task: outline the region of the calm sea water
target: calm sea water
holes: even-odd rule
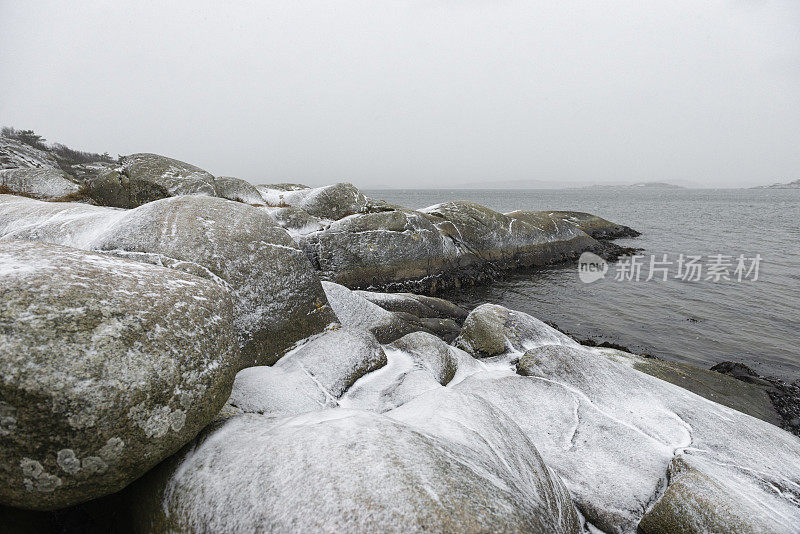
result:
[[[576,263],[511,274],[490,284],[442,295],[468,307],[491,301],[554,323],[577,336],[620,343],[635,351],[706,367],[725,360],[745,362],[760,373],[792,380],[800,378],[800,190],[716,190],[570,189],[566,190],[392,190],[366,191],[371,196],[415,209],[450,200],[472,200],[504,213],[515,209],[587,211],[641,231],[641,238],[618,240],[619,244],[646,249],[641,281],[615,280],[620,265],[611,264],[605,279],[586,285],[578,279]],[[707,256],[721,254],[735,257],[762,257],[757,281],[706,281]],[[676,279],[677,265],[668,266],[670,279],[662,282],[662,274],[646,282],[650,254],[675,262],[679,254],[703,256],[704,271],[700,282]]]

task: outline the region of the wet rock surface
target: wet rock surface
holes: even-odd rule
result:
[[[767,395],[777,416],[771,422],[800,437],[800,382],[796,381],[791,384],[774,377],[763,377],[742,363],[726,361],[712,367],[711,371],[731,376],[738,381],[746,383],[753,389]]]

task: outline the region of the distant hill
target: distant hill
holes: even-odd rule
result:
[[[628,189],[635,188],[658,189],[685,189],[684,186],[662,182],[639,182],[641,183],[627,184],[595,184],[587,187],[590,188],[613,188],[617,189],[621,188]]]
[[[656,188],[679,189],[684,189],[685,187],[678,185],[662,182],[646,182],[633,184],[628,187],[637,187]]]
[[[586,181],[580,182],[571,182],[544,180],[507,180],[503,181],[490,181],[464,184],[461,187],[465,189],[565,189],[610,188],[643,188],[666,189],[684,189],[684,186],[669,183],[659,182],[642,182],[633,184],[621,182],[612,182],[600,184]]]
[[[791,182],[783,184],[777,183],[770,185],[753,187],[752,189],[800,189],[800,178]]]

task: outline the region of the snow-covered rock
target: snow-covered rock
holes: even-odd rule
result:
[[[481,263],[488,262],[501,269],[518,266],[524,267],[552,263],[574,256],[582,251],[599,248],[599,243],[578,229],[567,225],[539,225],[531,218],[509,217],[473,202],[456,201],[436,205],[420,210],[433,218],[442,233],[448,236],[456,243],[465,261]]]
[[[368,373],[386,365],[387,361],[384,351],[373,335],[366,331],[346,328],[333,328],[311,339],[288,353],[275,364],[276,368],[283,370],[299,369],[308,375],[329,398],[337,399],[360,378]]]
[[[395,312],[408,313],[422,319],[431,318],[452,319],[461,325],[468,315],[468,311],[452,302],[440,298],[410,293],[390,293],[356,290],[355,293],[389,311]]]
[[[232,323],[232,303],[220,285],[178,271],[61,246],[25,241],[0,242],[0,464],[0,504],[33,509],[55,509],[118,491],[186,443],[214,418],[228,395],[240,360]]]
[[[138,153],[123,157],[122,173],[134,180],[149,181],[164,188],[171,196],[180,195],[199,195],[216,196],[215,179],[210,173],[193,165],[160,155],[145,153]]]
[[[523,433],[503,430],[508,420],[476,398],[467,402],[459,395],[447,407],[430,413],[425,422],[434,433],[403,422],[404,417],[412,420],[418,411],[401,412],[389,417],[365,411],[338,408],[314,412],[287,419],[251,414],[236,416],[205,436],[182,458],[139,483],[142,505],[131,523],[138,531],[287,532],[503,532],[578,533],[578,518],[561,483],[548,471]],[[467,405],[474,414],[481,405],[480,419],[495,431],[485,434],[463,428],[458,407]]]
[[[513,311],[498,305],[484,304],[473,310],[466,319],[455,345],[476,357],[494,356],[508,352],[522,353],[537,346],[548,345],[580,346],[576,341],[528,314]]]
[[[338,183],[332,185],[315,188],[298,189],[293,191],[286,191],[280,195],[280,201],[285,204],[299,208],[313,216],[325,219],[337,220],[349,215],[365,212],[368,204],[368,198],[350,183]]]
[[[0,136],[0,169],[37,168],[59,168],[58,162],[53,154],[46,151],[40,150],[14,139]]]
[[[412,361],[417,365],[427,370],[439,384],[446,385],[455,377],[459,364],[458,349],[449,345],[436,336],[423,332],[415,332],[402,337],[390,345],[394,349],[399,350],[409,355]]]
[[[414,331],[414,327],[394,314],[369,301],[343,286],[332,282],[323,281],[322,286],[326,294],[331,307],[343,326],[350,328],[369,331],[382,343],[388,343]]]
[[[19,168],[0,170],[0,190],[4,189],[8,192],[43,199],[61,199],[65,197],[78,195],[82,191],[81,184],[62,170],[54,168]]]
[[[101,250],[201,274],[222,284],[229,290],[234,302],[234,323],[242,349],[242,366],[274,363],[295,342],[322,331],[327,325],[337,320],[330,308],[317,276],[291,237],[260,209],[240,203],[212,197],[190,196],[173,197],[149,203],[130,211],[68,203],[50,203],[0,194],[0,240],[15,238],[46,241],[91,250]]]
[[[502,356],[514,361],[523,349],[527,350],[518,363],[518,376],[491,376],[474,373],[454,387],[479,396],[508,414],[534,443],[547,464],[561,476],[583,515],[594,525],[608,532],[634,532],[639,522],[651,508],[658,513],[658,525],[698,525],[697,531],[711,531],[715,525],[724,525],[723,531],[792,532],[800,520],[800,462],[800,439],[772,425],[703,398],[691,392],[636,370],[634,358],[559,340],[560,332],[511,329],[505,337],[517,339]],[[698,473],[689,482],[670,491],[668,469],[678,457]],[[731,522],[729,510],[732,503],[749,519],[744,526]],[[517,322],[524,314],[513,312]],[[663,494],[668,501],[659,506]]]
[[[288,205],[282,201],[282,197],[286,192],[311,189],[309,186],[291,183],[278,183],[274,184],[259,184],[255,186],[261,195],[264,201],[267,206],[284,206]]]
[[[540,215],[546,215],[555,222],[562,221],[572,225],[596,239],[613,239],[625,237],[636,237],[642,234],[629,227],[611,222],[595,215],[583,212],[566,211],[532,212],[516,211],[507,214],[508,216],[524,220],[532,213]]]
[[[459,270],[458,251],[452,241],[444,237],[427,217],[418,212],[403,209],[350,216],[334,222],[323,231],[298,237],[298,241],[315,267],[320,271],[323,277],[350,287],[382,287],[409,280],[420,281],[427,287],[436,287],[438,274]]]
[[[265,203],[258,190],[251,184],[243,179],[232,177],[217,177],[214,181],[215,190],[218,197],[253,205],[259,205]]]
[[[292,233],[322,277],[353,288],[369,289],[379,287],[391,289],[409,288],[417,292],[430,292],[493,278],[501,270],[553,263],[575,257],[587,250],[602,252],[617,250],[614,245],[595,240],[573,224],[553,218],[543,212],[516,212],[504,215],[472,202],[448,202],[417,211],[374,201],[365,197],[348,208],[348,217],[328,212],[319,216],[335,220],[314,231],[307,231],[310,225],[303,223],[304,230]],[[296,209],[308,207],[298,199],[316,198],[317,188],[280,194],[281,205],[290,204]]]
[[[274,207],[268,206],[261,209],[263,209],[295,238],[322,230],[331,222],[311,215],[299,208],[290,206],[280,207]]]

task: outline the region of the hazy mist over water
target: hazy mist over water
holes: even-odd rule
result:
[[[708,367],[725,360],[741,361],[764,374],[796,380],[800,374],[800,190],[673,190],[601,189],[597,190],[534,190],[522,191],[432,190],[368,191],[371,196],[414,208],[456,199],[476,201],[503,213],[518,209],[588,211],[643,232],[640,238],[617,240],[618,244],[643,248],[647,262],[651,253],[675,261],[678,255],[762,255],[758,281],[707,281],[689,282],[673,279],[677,267],[671,266],[668,280],[644,281],[648,268],[643,268],[641,281],[616,281],[614,263],[603,280],[587,285],[579,281],[576,263],[510,274],[491,284],[441,295],[470,307],[487,302],[497,303],[553,323],[575,335],[620,343],[637,352],[650,353],[658,357]]]
[[[458,187],[463,184],[537,179],[557,183],[675,181],[701,187],[749,186],[800,179],[800,3],[795,0],[652,1],[406,0],[375,2],[366,0],[238,2],[121,0],[113,2],[0,1],[0,125],[33,129],[50,139],[79,149],[116,154],[155,152],[195,164],[217,175],[235,175],[255,183],[296,182],[318,185],[347,180],[360,187]]]

